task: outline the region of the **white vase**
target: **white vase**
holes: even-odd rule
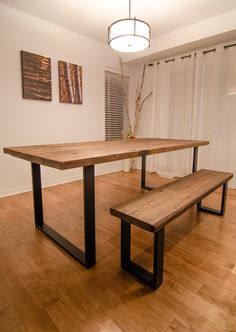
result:
[[[124,159],[123,162],[123,171],[126,172],[130,172],[131,166],[131,159],[130,158],[128,159]]]

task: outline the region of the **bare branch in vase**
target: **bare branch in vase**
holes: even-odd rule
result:
[[[140,121],[140,115],[144,104],[152,94],[152,90],[146,97],[142,98],[143,88],[145,79],[146,67],[146,63],[143,67],[141,81],[142,82],[137,84],[136,92],[135,105],[134,115],[133,120],[133,125],[131,122],[131,118],[128,106],[128,97],[125,91],[125,80],[123,67],[123,63],[121,58],[119,58],[121,67],[121,73],[123,86],[124,108],[125,114],[127,117],[127,128],[128,126],[126,133],[124,134],[124,138],[128,138],[128,139],[137,137],[136,136],[137,132]],[[135,167],[135,160],[136,159],[132,158],[131,163],[131,168],[134,169]]]

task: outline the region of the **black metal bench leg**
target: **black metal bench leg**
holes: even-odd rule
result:
[[[154,247],[153,266],[153,288],[156,289],[162,284],[163,278],[164,255],[164,232],[165,228],[163,227],[162,229],[155,233],[154,234]]]
[[[142,155],[142,160],[141,175],[141,188],[149,190],[153,190],[154,188],[150,186],[147,186],[146,183],[146,155]]]
[[[222,190],[221,205],[221,209],[219,210],[207,207],[202,205],[200,201],[197,205],[198,210],[201,211],[210,213],[215,214],[221,216],[223,216],[225,214],[226,202],[227,192],[228,182],[224,183],[226,184],[223,184]]]
[[[193,173],[197,171],[197,167],[198,155],[198,147],[194,147],[193,154],[193,158],[192,173]]]
[[[95,233],[95,203],[94,180],[94,165],[84,167],[84,226],[85,246],[85,250],[83,251],[77,247],[50,227],[44,223],[43,216],[43,210],[42,193],[41,180],[40,165],[38,164],[32,163],[32,172],[33,194],[34,205],[35,225],[38,229],[44,233],[66,251],[78,261],[82,264],[87,268],[94,266],[96,262]]]
[[[227,183],[226,183],[223,185],[222,194],[221,209],[219,210],[214,209],[203,206],[201,201],[197,203],[197,209],[200,211],[211,213],[217,215],[223,216],[225,212],[226,199],[227,191]],[[194,147],[193,155],[193,159],[192,172],[193,173],[197,171],[198,152],[198,147]]]
[[[156,289],[162,284],[163,278],[164,249],[164,227],[160,230],[154,234],[154,244],[153,267],[153,273],[148,271],[137,264],[131,261],[130,257],[131,253],[131,248],[130,250],[131,242],[131,225],[125,221],[121,220],[121,267],[128,272],[134,276],[139,280],[151,287],[151,288]]]
[[[122,219],[121,222],[121,267],[125,269],[127,264],[128,263],[130,262],[131,248],[131,226],[130,224],[125,222]]]

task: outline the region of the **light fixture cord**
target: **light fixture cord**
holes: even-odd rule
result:
[[[129,0],[129,18],[131,18],[131,0]]]

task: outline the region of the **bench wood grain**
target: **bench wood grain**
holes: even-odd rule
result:
[[[127,222],[135,225],[148,231],[153,232],[157,231],[171,221],[214,191],[223,184],[228,181],[234,176],[230,173],[202,169],[194,173],[179,179],[166,185],[141,195],[115,206],[110,209],[111,214]]]

